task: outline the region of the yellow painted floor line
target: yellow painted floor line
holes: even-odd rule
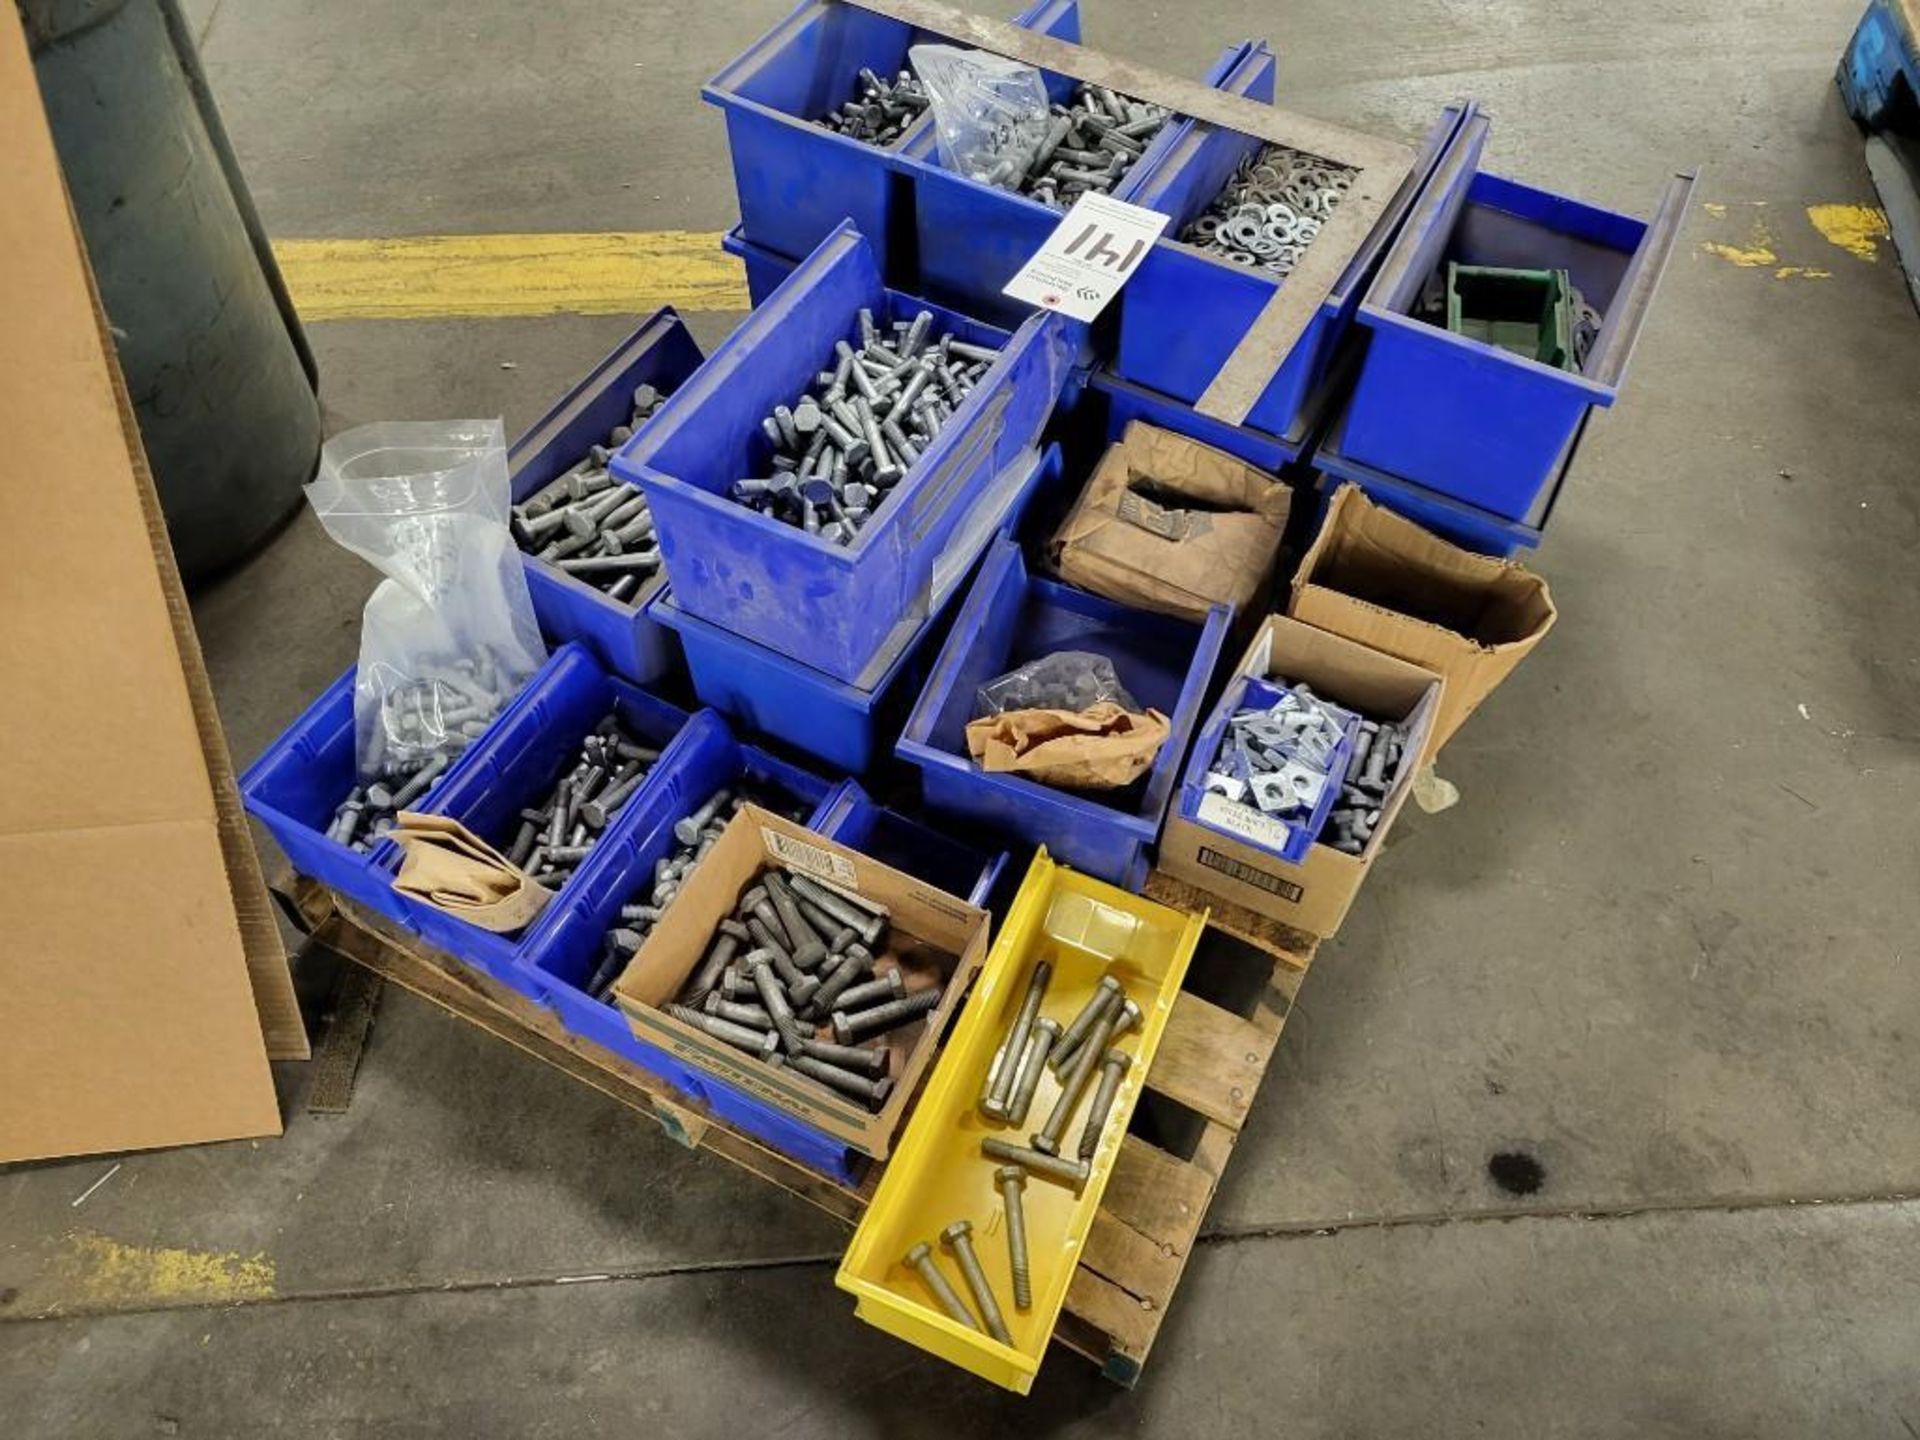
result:
[[[414,236],[373,239],[296,239],[276,241],[274,248],[299,314],[307,321],[382,318],[400,319],[642,313],[669,304],[686,311],[735,311],[749,308],[741,262],[721,250],[719,233],[657,231],[631,232]]]

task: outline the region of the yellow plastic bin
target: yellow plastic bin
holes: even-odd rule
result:
[[[961,1018],[841,1263],[835,1283],[856,1296],[861,1319],[1018,1394],[1028,1392],[1049,1342],[1137,1100],[1206,918],[1171,909],[1058,866],[1042,848],[1034,860]],[[995,1172],[1003,1162],[982,1154],[981,1140],[993,1136],[1023,1145],[1043,1126],[1061,1086],[1047,1068],[1022,1126],[989,1121],[979,1107],[988,1072],[1041,961],[1050,962],[1053,973],[1039,1013],[1066,1027],[1106,975],[1112,974],[1142,1011],[1141,1024],[1112,1043],[1131,1057],[1078,1195],[1067,1185],[1030,1174],[1022,1192],[1032,1293],[1030,1310],[1014,1307],[1006,1221]],[[923,1241],[949,1283],[977,1314],[959,1264],[939,1239],[948,1224],[963,1219],[972,1222],[971,1240],[1013,1340],[1005,1345],[948,1317],[905,1256]],[[1061,1154],[1074,1156],[1092,1087],[1061,1141]]]

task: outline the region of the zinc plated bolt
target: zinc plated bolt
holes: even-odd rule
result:
[[[843,1010],[832,1013],[832,1024],[836,1042],[848,1045],[863,1035],[885,1032],[918,1018],[937,1006],[941,992],[935,988],[914,992],[868,1010],[850,1013]]]
[[[1082,1130],[1077,1149],[1078,1157],[1085,1162],[1092,1159],[1109,1116],[1121,1082],[1131,1063],[1130,1055],[1116,1049],[1109,1049],[1101,1062],[1101,1074],[1093,1102]]]
[[[1037,965],[1005,1042],[1004,1061],[990,1078],[987,1092],[981,1104],[982,1111],[992,1118],[1005,1119],[1008,1114],[1008,1100],[1013,1091],[1016,1072],[1025,1053],[1028,1038],[1050,980],[1052,968],[1050,962],[1041,959]]]
[[[1008,1123],[1016,1126],[1025,1124],[1049,1052],[1061,1032],[1058,1023],[1047,1017],[1039,1017],[1032,1029],[1025,1056],[1020,1059],[1015,1087],[1004,1117]]]
[[[1002,1197],[1005,1217],[1011,1279],[1015,1308],[1023,1312],[1032,1308],[1029,1262],[1024,1219],[1023,1192],[1026,1182],[1026,1172],[1018,1165],[1008,1164],[996,1169],[995,1178]]]
[[[962,1219],[953,1222],[941,1232],[941,1240],[956,1256],[967,1284],[988,1331],[1000,1343],[1011,1345],[1012,1338],[991,1287],[972,1244],[970,1221]]]
[[[1090,1175],[1090,1165],[1086,1161],[1071,1160],[1037,1151],[993,1136],[986,1136],[981,1139],[981,1152],[987,1157],[1017,1165],[1031,1174],[1065,1184],[1078,1193],[1084,1186]]]
[[[978,1331],[981,1327],[939,1268],[932,1254],[931,1246],[924,1241],[913,1246],[905,1257],[905,1263],[914,1268],[936,1301],[949,1317],[970,1329]]]
[[[1110,1007],[1119,1005],[1124,989],[1114,977],[1107,975],[1102,977],[1094,993],[1068,1025],[1053,1051],[1052,1062],[1056,1074],[1062,1073],[1081,1043]]]

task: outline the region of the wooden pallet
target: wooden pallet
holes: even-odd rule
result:
[[[1099,1363],[1108,1377],[1127,1387],[1137,1382],[1314,952],[1312,938],[1233,910],[1156,874],[1146,893],[1183,909],[1213,907],[1232,943],[1197,963],[1169,1018],[1131,1133],[1125,1138],[1068,1295],[1055,1339]],[[301,877],[282,886],[282,896],[314,946],[343,956],[654,1119],[672,1139],[727,1159],[852,1225],[863,1214],[879,1175],[875,1163],[853,1185],[810,1169],[721,1121],[653,1075],[565,1031],[555,1015],[311,881]],[[1193,992],[1201,984],[1238,999],[1233,1009]]]

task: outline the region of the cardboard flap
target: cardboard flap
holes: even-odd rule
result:
[[[279,1132],[278,1108],[262,1036],[263,1017],[298,1027],[284,959],[245,833],[225,751],[139,441],[75,229],[16,11],[7,8],[0,32],[0,243],[9,259],[0,276],[0,424],[10,445],[8,483],[0,484],[0,529],[23,538],[0,571],[0,664],[18,701],[0,720],[0,747],[15,760],[0,808],[0,858],[9,882],[0,892],[0,983],[8,997],[0,1026],[0,1162]]]

